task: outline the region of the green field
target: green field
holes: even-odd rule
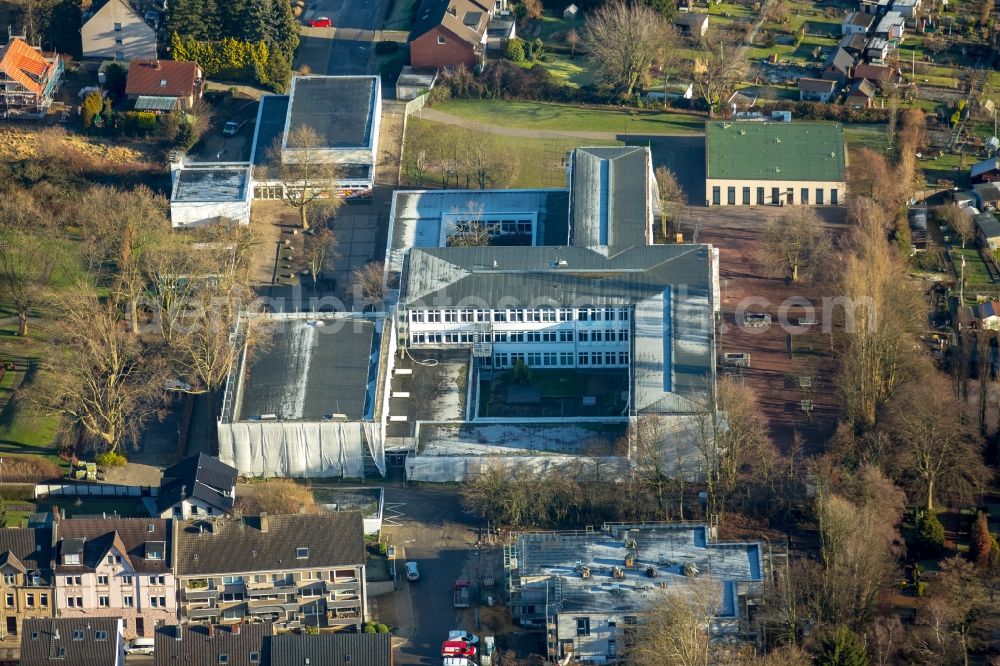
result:
[[[883,152],[886,148],[886,125],[880,124],[844,124],[844,131],[845,140],[849,149],[852,148],[864,147]]]
[[[470,99],[466,100],[452,100],[433,106],[436,110],[469,120],[492,125],[525,129],[589,132],[621,134],[627,132],[631,134],[689,134],[704,132],[704,118],[698,115],[655,111],[628,111],[598,107],[588,107],[536,102]]]
[[[980,255],[978,250],[974,248],[964,248],[956,247],[951,250],[951,258],[957,275],[960,275],[962,270],[961,265],[963,256],[965,259],[965,282],[966,286],[987,285],[993,284],[990,272],[984,260]]]

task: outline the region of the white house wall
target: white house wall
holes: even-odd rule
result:
[[[837,191],[837,205],[845,204],[846,183],[825,181],[733,180],[707,178],[706,183],[706,204],[710,206],[714,205],[734,205],[728,203],[728,187],[735,187],[735,206],[744,205],[743,188],[750,187],[750,205],[772,205],[772,188],[778,188],[780,196],[779,201],[786,201],[785,194],[790,187],[793,193],[792,205],[802,205],[802,189],[807,188],[809,192],[808,205],[832,205],[833,191]],[[720,196],[718,204],[713,199],[713,187],[720,187]],[[758,203],[757,196],[757,188],[764,188],[764,197],[762,202]],[[817,204],[817,190],[821,190],[823,195],[823,204]]]
[[[198,226],[216,222],[221,217],[232,219],[243,225],[248,225],[250,218],[250,203],[249,199],[245,201],[231,202],[172,202],[170,206],[171,224],[173,228],[182,228]]]

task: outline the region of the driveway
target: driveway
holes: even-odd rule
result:
[[[419,582],[403,584],[408,586],[414,626],[406,629],[405,642],[396,648],[395,663],[401,665],[440,665],[440,645],[449,629],[462,629],[479,633],[475,623],[474,609],[457,609],[452,606],[452,587],[455,580],[461,577],[477,580],[478,576],[479,551],[475,547],[481,522],[461,509],[459,491],[455,489],[420,488],[386,485],[386,505],[394,505],[401,516],[393,519],[394,526],[383,527],[388,540],[398,548],[397,561],[402,572],[402,562],[417,561],[421,576]]]
[[[331,75],[361,75],[369,73],[369,65],[375,32],[382,27],[391,0],[316,0],[302,17],[303,23],[314,17],[325,16],[332,19],[335,28],[303,28],[301,35],[301,44],[296,67],[307,65],[312,73]]]

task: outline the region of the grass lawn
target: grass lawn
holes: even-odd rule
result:
[[[624,133],[627,125],[628,133],[641,134],[688,134],[704,132],[704,117],[692,114],[655,111],[638,111],[630,112],[614,109],[534,102],[499,100],[474,100],[452,100],[436,105],[435,109],[459,117],[487,124],[526,129]]]
[[[566,54],[547,51],[543,61],[537,63],[531,62],[519,63],[522,68],[529,69],[536,64],[541,64],[554,78],[571,87],[578,87],[594,83],[593,73],[588,69],[588,63],[585,57],[577,53],[574,58]]]
[[[40,413],[14,398],[0,416],[0,455],[39,455],[61,466],[66,466],[65,462],[58,458],[54,444],[59,426],[59,417]]]
[[[976,161],[975,156],[965,155],[965,166],[962,165],[962,157],[958,154],[947,154],[935,159],[919,160],[918,164],[924,172],[925,181],[929,183],[935,183],[942,178],[953,181],[957,187],[966,188],[969,184],[968,170],[970,165]]]
[[[951,252],[951,258],[957,275],[961,275],[961,260],[964,255],[966,263],[965,270],[965,280],[966,286],[985,285],[993,284],[990,273],[984,261],[976,248],[968,248],[954,247]]]
[[[862,147],[866,147],[875,150],[884,151],[886,147],[886,125],[882,124],[843,124],[844,130],[845,140],[849,149]]]
[[[579,146],[610,145],[622,145],[619,141],[561,137],[527,138],[502,136],[498,137],[517,157],[518,161],[512,180],[505,186],[512,188],[565,187],[565,157],[567,152]],[[415,116],[409,120],[404,151],[424,151],[432,156],[434,137],[443,134],[467,131],[452,126],[421,120]],[[404,173],[408,186],[420,186],[441,187],[440,180],[435,176],[433,168],[425,168],[423,179],[412,180]]]

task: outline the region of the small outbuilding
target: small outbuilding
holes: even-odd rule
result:
[[[563,18],[567,20],[574,20],[577,16],[578,12],[578,8],[575,4],[571,4],[566,7],[563,13]]]
[[[224,218],[245,225],[249,224],[251,193],[251,167],[247,164],[232,163],[187,164],[182,161],[171,165],[171,181],[170,214],[172,228],[194,227],[217,222]]]

